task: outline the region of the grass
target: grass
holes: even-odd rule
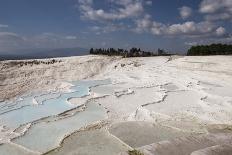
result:
[[[139,151],[134,149],[135,150],[129,150],[128,153],[130,155],[145,155]]]

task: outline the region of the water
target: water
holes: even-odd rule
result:
[[[9,110],[9,105],[7,109],[5,104],[0,107],[2,114],[0,115],[1,123],[2,124],[8,127],[12,128],[16,128],[23,124],[25,124],[50,116],[57,115],[63,112],[74,108],[79,106],[81,105],[73,105],[68,102],[69,97],[70,98],[77,97],[82,97],[89,94],[89,87],[94,87],[92,86],[100,85],[109,84],[111,80],[104,80],[100,81],[83,81],[73,82],[71,83],[75,85],[71,88],[73,92],[61,94],[57,93],[53,93],[40,95],[33,95],[24,97],[21,101],[15,103],[7,104],[12,106]],[[33,104],[33,97],[37,100],[43,104],[41,104],[37,105]]]
[[[32,93],[28,95],[20,97],[16,102],[6,103],[5,101],[0,108],[0,113],[1,125],[4,125],[9,128],[13,129],[17,129],[19,126],[24,125],[29,123],[33,123],[30,129],[21,137],[12,140],[13,144],[18,144],[15,146],[22,146],[27,149],[44,153],[58,146],[62,139],[67,135],[72,133],[80,128],[95,122],[106,118],[107,114],[104,108],[96,104],[87,104],[85,111],[78,111],[82,108],[79,108],[81,103],[73,105],[67,101],[71,98],[82,97],[88,95],[91,87],[106,85],[111,83],[110,80],[103,80],[99,81],[82,81],[70,82],[75,86],[71,87],[72,92],[64,93],[59,92],[41,93]],[[75,114],[71,115],[65,115],[65,117],[58,115],[69,110],[73,110]],[[0,147],[0,153],[5,150],[8,145],[4,145],[4,147]],[[13,146],[11,151],[18,151],[14,150]]]
[[[44,153],[50,150],[59,146],[59,144],[64,137],[69,134],[87,125],[97,121],[105,119],[107,116],[107,114],[104,108],[96,104],[91,103],[93,104],[87,104],[87,108],[82,112],[80,112],[73,116],[67,118],[54,121],[45,121],[34,125],[23,137],[19,137],[18,139],[13,140],[13,142],[23,146],[32,150],[38,151]]]
[[[22,97],[16,101],[15,102],[11,101],[13,102],[4,102],[0,104],[1,105],[0,108],[0,115],[4,114],[5,113],[11,112],[11,111],[15,110],[28,106],[32,104],[31,101],[33,97],[29,96],[27,97]]]

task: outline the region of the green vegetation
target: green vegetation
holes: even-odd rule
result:
[[[130,155],[145,155],[139,151],[134,149],[135,150],[129,150],[128,153]]]
[[[130,50],[118,49],[111,48],[105,49],[95,49],[91,48],[90,50],[90,54],[99,55],[117,56],[123,56],[124,58],[129,57],[143,57],[160,56],[167,56],[171,54],[167,54],[164,50],[160,50],[159,48],[158,52],[156,52],[144,51],[139,48],[131,48]],[[157,53],[159,54],[156,54]]]
[[[187,55],[190,56],[196,56],[213,55],[231,55],[232,53],[232,45],[222,44],[213,44],[209,45],[204,45],[192,46],[188,51]]]

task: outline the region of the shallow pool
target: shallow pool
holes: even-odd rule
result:
[[[39,94],[34,94],[30,96],[20,97],[21,100],[14,103],[6,103],[2,105],[1,104],[0,110],[1,114],[0,112],[1,125],[4,125],[10,128],[16,128],[23,124],[26,124],[46,117],[51,116],[57,115],[63,112],[77,107],[81,105],[73,105],[68,102],[69,97],[70,98],[77,97],[81,97],[85,96],[89,94],[89,88],[94,86],[101,85],[109,84],[110,80],[106,79],[108,80],[92,81],[84,81],[70,82],[74,85],[71,89],[74,91],[67,93],[63,93],[63,94],[56,92],[57,93]],[[35,100],[43,104],[34,104],[33,99],[35,102]],[[11,108],[8,107],[10,106]]]
[[[59,146],[59,144],[63,138],[67,135],[72,133],[80,128],[100,120],[106,119],[107,118],[107,114],[105,109],[97,104],[91,103],[92,104],[87,104],[87,108],[83,111],[78,113],[71,117],[68,117],[64,119],[60,119],[55,121],[43,121],[36,124],[31,127],[25,135],[14,140],[13,141],[13,142],[23,146],[32,150],[44,153],[50,150]]]
[[[71,92],[64,93],[60,92],[47,92],[33,93],[29,94],[19,97],[17,101],[13,102],[5,102],[0,105],[0,125],[3,125],[10,129],[16,129],[23,125],[30,123],[32,123],[31,127],[26,131],[25,135],[13,139],[11,144],[20,147],[8,147],[8,144],[4,144],[0,149],[0,154],[5,151],[9,150],[11,148],[10,152],[19,150],[22,152],[26,150],[20,148],[25,148],[30,150],[43,153],[48,151],[58,146],[61,141],[65,136],[74,132],[83,127],[100,120],[106,119],[107,115],[106,110],[102,107],[97,104],[86,103],[84,110],[81,104],[84,104],[81,102],[74,105],[68,102],[69,98],[74,98],[83,97],[89,94],[92,87],[107,85],[112,82],[108,79],[107,80],[93,81],[83,81],[69,82],[73,85],[71,88]],[[71,110],[71,112],[66,112]]]

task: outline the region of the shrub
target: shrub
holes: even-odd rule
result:
[[[129,150],[128,153],[130,155],[145,155],[139,151],[134,149],[135,150]]]

